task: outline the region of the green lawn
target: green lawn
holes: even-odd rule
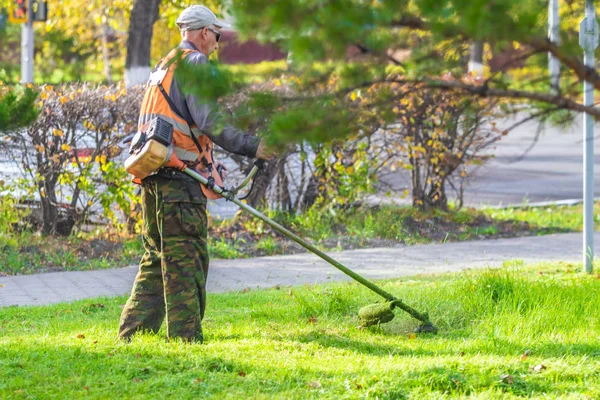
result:
[[[400,399],[459,398],[500,399],[521,397],[595,399],[600,397],[600,279],[579,273],[581,266],[562,263],[524,267],[516,261],[498,270],[418,277],[386,281],[384,287],[421,311],[427,310],[440,330],[438,335],[413,336],[414,321],[398,311],[395,321],[380,327],[357,329],[357,309],[377,299],[374,295],[353,283],[210,295],[204,345],[165,342],[163,333],[137,336],[131,344],[114,342],[118,320],[125,298],[90,300],[56,306],[0,309],[0,398],[143,398],[263,398]]]

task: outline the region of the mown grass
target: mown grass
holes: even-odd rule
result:
[[[370,398],[388,399],[457,398],[501,399],[522,397],[591,399],[600,397],[600,279],[579,273],[581,266],[563,263],[523,267],[514,262],[498,270],[406,278],[383,282],[385,288],[420,310],[427,310],[440,330],[438,335],[413,336],[414,321],[399,312],[392,323],[368,329],[357,329],[356,309],[377,299],[373,294],[353,283],[345,283],[210,295],[208,311],[204,325],[206,344],[166,343],[163,330],[156,335],[138,335],[130,345],[114,341],[124,297],[95,299],[56,306],[0,309],[0,398],[216,398],[347,399]]]

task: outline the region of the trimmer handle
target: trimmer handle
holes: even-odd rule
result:
[[[264,159],[256,158],[254,162],[254,166],[256,166],[259,170],[263,168],[264,166],[265,161]]]

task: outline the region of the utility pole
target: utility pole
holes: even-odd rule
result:
[[[558,0],[549,0],[548,19],[548,34],[549,40],[557,45],[560,45],[559,28],[559,13]],[[549,72],[551,84],[554,92],[557,93],[560,91],[560,61],[549,52],[548,54],[549,58]]]
[[[31,0],[23,0],[27,2],[27,21],[22,24],[21,56],[21,84],[33,83],[34,57],[34,40],[33,17],[33,9],[31,6]]]
[[[594,248],[593,249],[594,219],[594,197],[593,193],[594,187],[594,148],[593,117],[589,114],[585,112],[584,117],[583,137],[584,135],[584,169],[583,173],[584,181],[583,194],[584,192],[584,216],[583,239],[584,265],[586,273],[591,273],[593,268]],[[584,51],[584,63],[587,67],[594,68],[594,51],[598,46],[598,36],[599,32],[593,0],[586,0],[585,16],[580,24],[579,42]],[[592,82],[584,81],[584,105],[589,107],[593,106],[594,100],[594,88]]]

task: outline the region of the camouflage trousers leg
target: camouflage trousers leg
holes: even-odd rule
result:
[[[206,198],[203,194],[198,183],[185,180],[170,180],[159,176],[144,180],[142,187],[143,237],[145,251],[139,266],[139,270],[130,296],[123,310],[120,323],[119,337],[128,338],[138,331],[157,332],[166,316],[167,338],[178,337],[188,341],[202,341],[202,321],[206,305],[206,281],[208,267]]]

